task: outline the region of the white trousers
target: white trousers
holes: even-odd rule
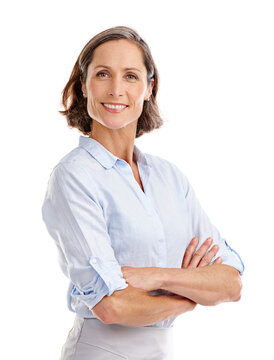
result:
[[[76,315],[73,327],[69,333],[66,341],[62,348],[62,352],[60,360],[117,360],[125,359],[132,360],[172,360],[173,336],[173,328],[143,327],[127,326],[116,324],[105,324],[97,319],[83,318]]]

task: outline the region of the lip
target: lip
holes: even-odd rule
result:
[[[128,105],[124,104],[116,103],[107,103],[105,104],[117,105],[121,105],[126,106],[125,108],[121,109],[114,109],[108,108],[104,106],[104,103],[101,103],[104,109],[109,112],[112,113],[120,113],[127,109]]]
[[[101,103],[104,104],[117,105],[129,106],[127,104],[119,103],[107,102],[103,102],[105,103]]]

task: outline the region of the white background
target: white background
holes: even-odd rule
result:
[[[133,27],[148,42],[160,74],[158,101],[165,124],[161,129],[137,139],[136,144],[142,151],[161,156],[175,163],[190,180],[202,205],[211,219],[231,246],[241,255],[246,267],[242,280],[244,285],[241,302],[226,303],[213,307],[198,306],[195,311],[180,316],[175,323],[174,338],[175,359],[241,359],[256,358],[271,359],[273,335],[267,325],[273,323],[273,304],[271,293],[273,286],[273,162],[273,128],[274,62],[273,43],[274,33],[272,1],[233,0],[227,1],[108,1],[10,1],[1,8],[1,190],[1,318],[2,332],[1,359],[58,359],[61,348],[72,325],[74,316],[66,307],[66,293],[68,282],[58,265],[55,244],[48,234],[41,217],[41,208],[51,170],[61,157],[78,145],[79,131],[68,129],[65,118],[59,115],[61,92],[66,83],[78,55],[87,41],[97,33],[113,26],[122,25]]]

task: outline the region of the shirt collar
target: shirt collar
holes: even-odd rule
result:
[[[80,135],[79,142],[79,146],[83,148],[89,152],[104,168],[109,169],[113,167],[118,159],[122,160],[121,159],[114,155],[109,151],[100,143],[94,139],[86,136]],[[145,165],[151,167],[151,165],[148,160],[144,153],[134,144],[134,148],[133,152],[134,154],[134,158],[137,162]]]

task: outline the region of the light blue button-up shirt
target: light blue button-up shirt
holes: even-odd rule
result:
[[[142,152],[134,144],[134,158],[137,163],[144,193],[135,179],[131,168],[127,162],[115,156],[96,140],[80,135],[79,145],[60,160],[51,173],[42,209],[43,220],[58,249],[59,262],[63,272],[70,280],[67,296],[68,308],[82,317],[93,318],[93,314],[87,307],[91,309],[105,296],[110,296],[114,291],[125,289],[127,285],[121,271],[121,266],[180,268],[185,251],[193,237],[198,236],[200,240],[199,246],[209,237],[213,237],[213,245],[218,244],[220,248],[215,258],[221,255],[224,264],[234,267],[242,274],[244,266],[240,256],[232,250],[203,210],[186,176],[172,163],[160,157]],[[172,327],[175,317],[150,326],[161,327]],[[157,297],[157,291],[150,294]]]

